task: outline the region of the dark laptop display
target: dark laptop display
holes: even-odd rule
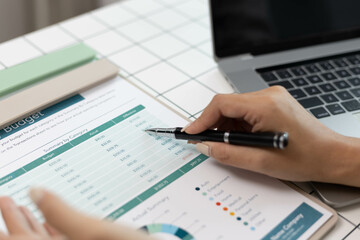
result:
[[[360,1],[356,0],[211,0],[213,28],[217,30],[212,32],[215,46],[215,55],[220,58],[245,53],[259,54],[300,47],[317,44],[325,42],[347,39],[360,36]]]
[[[317,44],[332,41],[346,39],[356,36],[360,36],[360,1],[350,0],[223,0],[212,0],[212,8],[215,49],[216,57],[231,56],[241,53],[247,53],[258,54]],[[318,119],[360,110],[360,102],[355,98],[360,98],[360,56],[358,51],[352,53],[276,66],[256,69],[269,86],[280,85],[286,88],[292,96],[296,99]]]

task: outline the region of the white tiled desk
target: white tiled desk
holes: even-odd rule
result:
[[[46,28],[13,40],[0,44],[0,69],[7,68],[36,57],[78,42],[84,42],[96,50],[100,58],[104,57],[109,59],[120,67],[121,74],[152,95],[191,119],[198,117],[201,112],[215,94],[220,93],[230,93],[234,91],[220,74],[212,57],[209,16],[207,0],[130,0],[111,5]],[[342,239],[351,240],[360,239],[360,205],[339,210],[340,219],[334,230],[327,235],[326,239]]]

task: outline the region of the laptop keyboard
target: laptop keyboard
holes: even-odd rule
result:
[[[291,95],[298,100],[301,105],[312,113],[316,118],[322,118],[354,111],[360,110],[360,54],[351,54],[345,55],[335,56],[331,58],[321,59],[263,69],[257,70],[269,86],[280,85],[286,88]]]

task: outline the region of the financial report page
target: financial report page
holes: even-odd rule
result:
[[[188,124],[186,120],[125,80],[118,77],[95,88],[61,102],[10,125],[0,131],[0,194],[12,197],[17,203],[28,207],[41,222],[43,218],[28,196],[28,191],[31,186],[40,186],[55,192],[69,204],[87,214],[125,223],[163,239],[233,239],[237,236],[247,239],[305,239],[310,236],[332,216],[330,212],[278,180],[261,175],[220,165],[213,159],[198,153],[193,145],[174,139],[150,136],[143,130],[155,127],[179,127]]]

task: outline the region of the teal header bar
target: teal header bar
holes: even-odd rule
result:
[[[128,118],[145,109],[145,107],[139,104],[138,106],[111,120],[88,132],[66,144],[48,153],[26,165],[22,168],[15,171],[4,177],[0,178],[0,186],[1,186],[10,182],[16,178],[37,167],[53,159],[63,153],[82,143],[96,135],[112,127]]]
[[[133,115],[143,110],[144,108],[145,110],[145,107],[141,105],[140,105],[136,107],[117,117],[112,120],[116,123],[119,123],[123,121]]]
[[[107,216],[106,218],[110,220],[115,220],[117,219],[144,201],[157,193],[169,185],[173,182],[181,177],[192,169],[194,168],[209,158],[208,156],[201,154],[182,167],[169,175],[139,195],[116,210]]]
[[[27,172],[25,170],[21,168],[22,169],[19,169],[0,179],[0,186],[5,184],[22,175]]]
[[[136,114],[145,109],[145,106],[139,105],[132,109],[107,122],[92,130],[82,135],[68,143],[48,153],[26,165],[22,168],[17,170],[10,174],[0,179],[0,186],[4,185],[49,161],[55,158],[61,154],[67,151],[99,134],[103,132]],[[106,217],[106,218],[114,221],[144,201],[160,191],[185,174],[209,158],[206,155],[200,154],[192,160],[157,183],[117,209]]]
[[[109,121],[90,131],[75,139],[70,142],[71,144],[71,145],[75,146],[80,144],[91,138],[108,129],[115,125],[114,122],[110,121]]]

